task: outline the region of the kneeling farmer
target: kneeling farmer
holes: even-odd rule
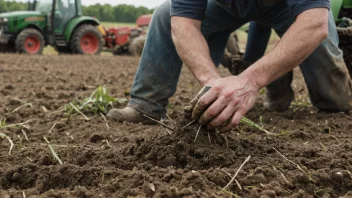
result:
[[[135,78],[131,93],[131,100],[126,108],[110,110],[108,116],[121,121],[148,123],[149,119],[145,118],[143,114],[159,119],[165,116],[169,98],[175,93],[182,65],[184,62],[194,76],[202,86],[208,86],[212,88],[203,95],[196,106],[197,110],[202,109],[206,110],[200,118],[200,122],[214,128],[219,128],[224,132],[229,131],[237,125],[242,117],[253,107],[259,90],[267,85],[267,97],[264,105],[268,110],[282,111],[287,109],[294,97],[290,86],[292,79],[292,70],[299,64],[308,86],[312,103],[319,109],[331,111],[348,111],[351,94],[351,80],[342,57],[342,52],[338,48],[338,38],[331,12],[329,0],[202,0],[172,0],[167,1],[157,8],[153,16],[147,40]],[[217,69],[223,54],[229,34],[249,21],[253,21],[272,28],[281,36],[281,40],[274,49],[239,75],[222,78]]]

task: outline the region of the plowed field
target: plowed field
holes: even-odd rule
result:
[[[0,132],[10,137],[15,145],[9,156],[9,142],[5,139],[0,140],[0,197],[31,197],[75,197],[79,198],[94,197],[268,197],[352,197],[352,119],[350,115],[341,113],[331,114],[320,112],[310,105],[301,75],[296,71],[294,85],[296,100],[288,111],[283,113],[266,112],[262,107],[263,93],[259,98],[253,110],[246,116],[274,133],[284,129],[288,134],[281,136],[269,136],[251,127],[241,125],[231,133],[223,136],[209,135],[202,129],[195,143],[196,127],[192,126],[183,131],[179,129],[186,124],[182,119],[182,109],[195,95],[200,88],[187,69],[183,70],[176,95],[170,101],[168,113],[180,128],[170,136],[161,126],[146,126],[138,124],[120,123],[109,120],[105,121],[102,115],[87,115],[91,120],[84,120],[80,114],[67,118],[61,108],[71,101],[88,97],[100,85],[105,85],[115,97],[128,97],[139,58],[98,56],[40,56],[0,55],[0,118],[6,119],[7,124],[26,123],[25,127],[1,128]],[[248,156],[252,156],[239,172],[234,182],[224,189]],[[62,165],[54,158],[44,137],[48,139],[52,147],[62,161]],[[224,75],[229,75],[225,69],[220,68]]]

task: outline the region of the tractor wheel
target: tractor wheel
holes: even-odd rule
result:
[[[101,53],[104,41],[102,34],[100,32],[95,26],[91,25],[80,25],[74,32],[71,38],[70,47],[73,53],[80,54],[82,54],[97,55]]]
[[[23,30],[17,37],[15,42],[16,50],[17,52],[27,54],[41,54],[43,51],[45,43],[44,37],[41,32],[37,30],[32,28],[30,28]]]
[[[72,54],[72,51],[69,47],[65,46],[66,47],[60,46],[56,46],[55,48],[58,53],[61,54]]]
[[[128,47],[128,51],[129,55],[134,56],[141,56],[142,54],[142,53],[146,39],[146,36],[142,35],[144,36],[139,36],[132,40],[132,41]]]

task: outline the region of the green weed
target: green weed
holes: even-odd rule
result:
[[[288,131],[281,130],[280,133],[274,133],[270,132],[264,128],[262,119],[262,115],[260,118],[261,126],[255,123],[251,120],[245,117],[242,117],[241,121],[240,119],[240,123],[254,128],[263,132],[267,135],[274,136],[278,136],[287,135],[288,133]]]
[[[127,99],[123,98],[116,98],[110,95],[109,96],[109,92],[107,88],[103,86],[99,86],[89,97],[84,99],[80,101],[71,102],[65,105],[65,111],[67,115],[71,115],[75,113],[77,113],[82,114],[86,119],[90,119],[84,115],[84,113],[88,113],[96,115],[101,113],[105,114],[107,113],[109,108],[113,108],[115,104],[123,104],[127,102]]]

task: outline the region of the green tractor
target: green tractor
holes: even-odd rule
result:
[[[337,31],[339,36],[340,41],[339,46],[342,51],[343,51],[344,55],[344,59],[347,66],[349,70],[351,77],[352,75],[352,19],[351,21],[352,15],[352,0],[332,0],[331,3],[331,7],[337,27]]]
[[[35,0],[28,3],[29,7],[28,11],[19,11],[3,13],[0,14],[0,52],[15,52],[27,54],[41,54],[45,46],[51,45],[60,53],[87,54],[95,55],[101,53],[104,42],[103,36],[100,30],[100,22],[95,18],[82,15],[82,8],[80,0]]]

